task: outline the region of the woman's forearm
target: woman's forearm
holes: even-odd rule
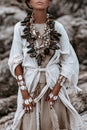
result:
[[[61,75],[59,78],[57,83],[53,90],[54,95],[58,95],[59,92],[62,86],[66,79],[65,77]]]
[[[54,95],[58,95],[59,92],[62,86],[59,84],[57,84],[54,88],[52,92],[53,92]]]
[[[23,75],[23,69],[21,64],[17,66],[15,70],[15,74],[16,76],[21,75]]]
[[[23,73],[23,69],[21,64],[17,66],[15,70],[15,75],[17,76],[21,75],[22,76],[24,83],[25,81],[24,80]],[[25,89],[26,90],[21,90],[22,96],[24,100],[29,98],[30,95],[29,94],[27,90]],[[18,78],[17,81],[18,82],[19,82]],[[19,85],[19,87],[20,87],[20,86]]]

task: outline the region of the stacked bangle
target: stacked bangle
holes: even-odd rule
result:
[[[49,96],[51,99],[52,97],[55,102],[58,98],[58,96],[54,96],[53,93],[50,93]]]
[[[26,105],[30,105],[28,104],[31,103],[33,100],[31,97],[30,98],[25,100],[24,102]]]
[[[17,77],[16,75],[16,79],[19,80],[23,80],[23,79],[22,75],[18,75]]]
[[[32,103],[33,100],[32,97],[29,97],[29,99],[24,100],[24,103],[27,105],[29,105],[31,103]],[[26,110],[32,110],[32,108],[33,107],[29,106],[29,108],[27,107]]]
[[[20,89],[23,90],[27,90],[27,87],[25,86],[20,86]]]
[[[21,90],[27,90],[27,88],[24,81],[23,80],[23,76],[21,75],[20,75],[16,76],[16,77],[18,85],[19,86]]]
[[[66,79],[64,76],[60,84],[62,87]]]
[[[53,98],[53,99],[55,102],[58,98],[58,96],[54,96],[52,92],[49,94],[50,99],[51,98]],[[53,103],[51,100],[50,105],[51,110],[52,109]]]
[[[66,79],[64,76],[60,75],[57,83],[61,85],[62,86]]]

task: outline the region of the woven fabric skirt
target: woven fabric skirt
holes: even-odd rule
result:
[[[54,130],[51,118],[50,107],[49,102],[45,101],[46,96],[48,95],[48,90],[47,92],[42,98],[39,102],[40,110],[40,130]],[[60,130],[71,130],[70,127],[69,114],[67,109],[58,97],[58,100],[55,102],[54,107],[55,111],[57,115],[59,127]],[[24,114],[22,118],[21,129],[19,130],[36,130],[37,127],[36,122],[36,109],[34,106],[33,111],[34,112],[26,113]],[[39,94],[42,88],[43,88],[45,84],[42,82],[44,80],[41,80],[42,81],[40,82],[38,83],[37,88],[39,92],[38,92]],[[41,76],[43,77],[43,75]],[[44,78],[41,78],[42,79]]]

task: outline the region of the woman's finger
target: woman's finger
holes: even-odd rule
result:
[[[23,103],[23,110],[24,108],[26,112],[33,112],[33,107],[35,107],[36,103],[33,102],[28,104]]]
[[[30,106],[29,108],[32,113],[33,111],[33,107]]]
[[[25,107],[25,112],[30,112],[30,110],[28,106]]]
[[[48,95],[45,99],[45,101],[50,101],[48,100],[50,99]]]
[[[32,105],[34,108],[36,105],[36,104],[33,100]]]

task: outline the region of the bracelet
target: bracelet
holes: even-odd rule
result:
[[[23,80],[18,82],[18,86],[26,85],[25,84],[25,82]]]
[[[19,87],[20,87],[21,90],[27,90],[27,88],[24,81],[22,80],[23,81],[19,81],[17,82]]]
[[[22,75],[19,75],[19,77],[18,75],[16,79],[20,81],[17,81],[18,85],[19,86],[21,90],[27,90],[27,88],[24,81],[23,80]]]
[[[54,96],[53,93],[50,93],[49,96],[51,99],[52,97],[55,102],[58,98],[58,96]]]
[[[62,87],[66,79],[64,76],[60,84]]]
[[[63,76],[61,74],[58,79],[58,82],[56,83],[60,83],[62,80]]]
[[[29,105],[29,102],[27,98],[24,102],[26,105]]]
[[[27,87],[25,86],[20,86],[20,89],[23,90],[27,90]]]
[[[21,75],[19,75],[15,77],[17,78],[15,79],[19,80],[23,80],[23,76]]]
[[[54,96],[53,99],[55,102],[58,98],[58,96]]]
[[[64,76],[60,75],[57,83],[61,85],[62,86],[66,79]]]
[[[33,100],[30,96],[28,100],[27,98],[24,102],[26,105],[30,105],[28,104],[31,103]]]
[[[32,97],[31,97],[28,99],[28,100],[30,104],[33,100]]]
[[[51,98],[53,98],[54,94],[53,96],[53,93],[50,93],[49,96]]]

